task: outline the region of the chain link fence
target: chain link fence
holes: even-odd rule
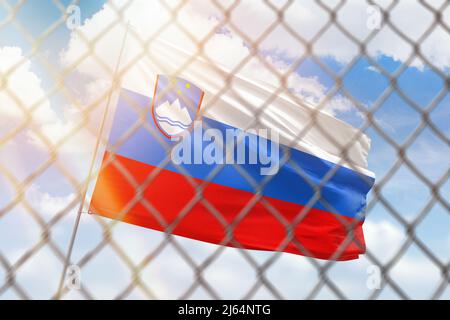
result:
[[[127,299],[188,298],[347,298],[372,299],[387,297],[407,299],[423,292],[420,283],[414,287],[398,277],[397,266],[410,262],[409,249],[420,257],[404,269],[414,277],[421,273],[426,280],[427,298],[448,298],[450,259],[450,245],[441,250],[429,243],[430,234],[422,235],[421,228],[433,216],[432,229],[444,228],[443,237],[448,237],[450,208],[448,198],[449,162],[437,176],[418,165],[409,151],[424,132],[429,132],[440,144],[443,155],[419,155],[425,157],[449,157],[449,126],[436,124],[434,111],[450,107],[447,97],[450,84],[448,68],[442,68],[421,47],[436,28],[450,36],[449,2],[432,3],[418,0],[416,5],[431,16],[432,20],[418,37],[411,38],[391,15],[402,5],[401,1],[388,1],[382,5],[374,1],[367,1],[368,15],[367,32],[362,38],[339,17],[351,5],[351,1],[316,1],[313,8],[327,21],[305,35],[285,18],[291,9],[303,1],[260,2],[271,15],[270,23],[261,26],[257,33],[245,29],[233,16],[242,1],[211,1],[208,5],[220,14],[214,15],[215,26],[200,37],[190,32],[180,17],[191,3],[187,1],[167,2],[161,1],[160,5],[171,18],[145,38],[133,26],[126,14],[133,1],[112,1],[107,6],[115,18],[93,33],[85,34],[75,18],[82,5],[77,0],[70,3],[55,0],[50,4],[60,17],[48,24],[44,32],[36,34],[25,23],[21,13],[27,5],[40,6],[36,1],[2,1],[1,3],[0,31],[11,28],[21,35],[30,49],[7,67],[2,67],[0,89],[1,112],[7,114],[10,107],[19,115],[14,122],[2,123],[0,146],[3,150],[0,166],[3,199],[0,204],[0,224],[3,234],[0,249],[0,297],[25,299],[40,298]],[[280,84],[263,106],[268,106],[280,93],[289,94],[295,102],[304,103],[289,87],[290,76],[308,63],[314,65],[329,85],[320,101],[313,101],[318,112],[327,109],[336,96],[350,103],[359,120],[360,133],[376,136],[380,144],[393,150],[391,158],[375,157],[376,161],[387,161],[379,173],[368,204],[366,224],[381,215],[397,226],[401,233],[393,237],[396,243],[387,243],[384,250],[374,250],[369,243],[360,268],[356,263],[325,261],[275,252],[265,253],[243,250],[233,237],[233,230],[256,202],[261,202],[272,215],[285,225],[281,214],[260,196],[263,185],[256,184],[244,170],[235,164],[236,169],[254,188],[256,195],[241,212],[237,221],[229,226],[201,194],[206,186],[189,181],[197,193],[172,225],[165,225],[165,234],[157,234],[86,213],[85,203],[81,203],[100,169],[90,165],[89,159],[94,153],[97,160],[107,141],[101,115],[108,109],[126,74],[144,57],[152,55],[151,45],[170,28],[174,28],[196,46],[197,51],[178,72],[200,57],[214,64],[205,48],[217,33],[231,33],[241,39],[249,53],[235,63],[229,75],[224,75],[222,92],[233,91],[233,77],[255,58]],[[170,235],[176,225],[196,203],[202,203],[228,232],[223,244],[232,243],[237,249],[195,243]],[[140,52],[115,68],[95,50],[104,36],[120,26],[140,47]],[[410,48],[410,53],[392,71],[369,51],[370,44],[387,29]],[[407,108],[417,116],[419,124],[400,141],[378,118],[394,95],[402,104],[397,108]],[[393,180],[403,182],[399,172],[405,168],[426,191],[426,195],[410,194],[412,203],[419,197],[425,199],[412,219],[397,204],[389,186]],[[43,49],[56,33],[69,29],[85,47],[83,53],[64,66],[57,65]],[[369,104],[354,94],[354,84],[346,81],[361,61],[365,61],[387,84]],[[78,119],[71,128],[55,127],[59,137],[55,139],[36,122],[48,100],[71,106]],[[405,75],[418,61],[432,73],[439,88],[425,105],[402,84]],[[9,85],[30,60],[47,74],[47,87],[38,99],[31,101],[24,96],[31,93],[25,88],[21,95]],[[355,48],[355,54],[337,68],[316,50],[323,38],[331,29],[338,32]],[[102,87],[88,103],[80,97],[73,79],[78,67],[87,60],[92,61],[104,74]],[[280,30],[289,41],[303,49],[284,69],[277,68],[265,51],[264,41]],[[154,171],[141,186],[112,156],[109,160],[137,190],[132,204],[141,203],[152,216],[160,216],[156,209],[142,197],[142,193],[159,173]],[[19,147],[25,169],[4,155],[14,145],[22,145],[25,132],[39,145],[41,156]],[[67,161],[66,147],[71,144],[86,151],[80,154],[68,153],[82,165],[74,165]],[[56,200],[34,185],[53,182]],[[297,138],[301,137],[317,125],[314,117]],[[393,231],[387,226],[376,240],[381,241]],[[350,146],[338,145],[345,160]],[[319,128],[332,142],[333,136],[329,128]],[[70,189],[70,196],[66,197],[57,192],[59,188]],[[311,184],[319,197],[322,185]],[[429,278],[427,273],[432,267],[436,276]],[[256,113],[250,127],[260,120]],[[307,212],[300,212],[297,220],[301,221]],[[142,120],[134,129],[147,126]],[[223,169],[218,165],[211,178]],[[161,139],[161,143],[170,152],[168,143]],[[286,235],[286,242],[293,241],[292,235]],[[387,257],[383,251],[396,251]],[[90,143],[100,136],[97,145]],[[314,198],[310,204],[323,200]],[[333,177],[334,169],[325,180]],[[358,285],[364,289],[352,291]]]

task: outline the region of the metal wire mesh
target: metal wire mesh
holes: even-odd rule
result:
[[[333,4],[323,1],[316,1],[317,9],[327,16],[327,21],[308,38],[291,26],[284,15],[296,2],[288,1],[281,4],[263,1],[274,17],[256,37],[247,34],[233,19],[233,13],[242,1],[234,1],[229,4],[219,1],[211,1],[210,5],[222,13],[214,29],[207,33],[200,39],[186,28],[177,17],[190,1],[180,1],[175,5],[161,2],[172,18],[149,38],[143,39],[135,29],[129,28],[129,37],[140,43],[142,53],[114,71],[94,49],[106,33],[117,25],[127,28],[128,21],[123,14],[133,1],[126,1],[120,6],[109,4],[116,15],[113,23],[98,31],[96,37],[89,37],[76,30],[72,31],[86,44],[86,52],[69,66],[60,69],[42,53],[41,48],[48,38],[60,28],[65,28],[67,20],[67,5],[55,0],[52,5],[60,12],[60,18],[55,21],[42,33],[37,36],[24,27],[18,15],[27,1],[11,2],[2,0],[1,5],[7,14],[0,22],[0,29],[14,26],[32,48],[22,59],[2,73],[0,89],[20,111],[22,119],[3,132],[0,138],[0,149],[19,138],[24,131],[30,131],[45,148],[47,157],[27,175],[19,178],[6,162],[0,163],[0,174],[12,190],[11,195],[6,197],[0,209],[0,224],[9,229],[8,217],[16,214],[19,207],[32,222],[40,237],[26,244],[26,249],[19,254],[0,248],[0,269],[5,278],[0,284],[0,295],[26,299],[32,298],[33,279],[22,278],[21,273],[33,260],[40,261],[34,268],[38,268],[44,258],[39,256],[45,252],[45,259],[56,259],[57,272],[42,272],[42,281],[54,283],[54,291],[46,298],[133,298],[138,290],[140,297],[153,299],[162,297],[181,298],[193,298],[201,290],[206,298],[224,298],[220,287],[207,273],[216,267],[227,250],[224,246],[217,246],[200,255],[202,259],[180,239],[170,234],[195,204],[200,203],[227,229],[223,244],[233,244],[244,270],[250,268],[253,279],[246,290],[238,290],[242,299],[259,297],[258,292],[265,291],[269,298],[281,299],[286,297],[285,289],[271,272],[283,258],[283,253],[265,253],[263,258],[243,249],[233,236],[233,231],[255,204],[260,203],[286,228],[286,240],[279,246],[280,251],[291,241],[295,242],[292,230],[308,213],[308,208],[299,213],[294,223],[288,223],[279,212],[262,197],[262,191],[271,178],[259,185],[238,164],[234,167],[254,189],[256,195],[241,211],[237,219],[229,225],[219,211],[201,193],[224,166],[219,166],[211,173],[207,182],[200,184],[186,176],[196,194],[172,224],[167,224],[160,212],[143,197],[143,193],[160,172],[155,170],[141,185],[112,155],[107,163],[120,171],[135,188],[136,194],[129,207],[139,203],[165,227],[166,233],[158,239],[158,245],[146,247],[137,258],[132,256],[130,249],[118,235],[121,222],[106,220],[94,215],[85,217],[97,222],[75,240],[75,247],[80,246],[86,250],[72,255],[69,246],[71,226],[77,215],[76,209],[84,197],[87,187],[95,178],[98,171],[87,177],[87,170],[75,173],[61,157],[61,150],[68,141],[81,132],[89,133],[94,141],[102,130],[98,115],[102,113],[127,71],[143,56],[151,54],[147,50],[166,29],[175,27],[196,45],[198,51],[179,71],[188,66],[198,57],[208,60],[204,47],[218,31],[226,27],[243,39],[251,52],[233,67],[229,75],[224,75],[222,92],[233,91],[234,77],[254,57],[276,77],[281,85],[264,104],[262,110],[281,93],[287,93],[299,104],[304,102],[288,89],[289,76],[309,59],[331,80],[332,85],[315,109],[320,112],[338,93],[350,101],[363,120],[359,133],[372,132],[395,151],[396,159],[376,182],[367,209],[368,220],[380,208],[401,228],[404,240],[400,240],[394,254],[386,260],[368,246],[365,258],[367,263],[379,268],[381,278],[380,287],[357,298],[377,298],[390,289],[395,297],[408,298],[412,295],[396,278],[392,271],[406,256],[407,251],[414,246],[422,256],[422,260],[433,265],[439,275],[429,298],[443,298],[449,284],[450,260],[429,246],[418,230],[437,205],[444,212],[440,221],[443,225],[450,226],[446,221],[450,208],[445,189],[450,173],[448,163],[442,175],[435,180],[408,155],[408,151],[424,131],[430,131],[446,148],[450,146],[449,132],[435,124],[432,113],[445,101],[450,84],[449,72],[436,66],[423,51],[421,46],[435,28],[440,28],[450,35],[449,23],[443,13],[450,9],[448,0],[436,7],[425,1],[417,2],[435,18],[419,38],[411,39],[390,16],[401,1],[392,1],[387,5],[379,7],[384,23],[361,40],[339,18],[339,13],[347,7],[347,1],[337,1]],[[33,117],[46,100],[59,95],[72,104],[81,116],[77,124],[55,142],[33,123]],[[407,219],[384,191],[401,168],[407,168],[429,192],[429,198],[413,219]],[[39,100],[28,106],[7,84],[11,76],[26,63],[29,58],[38,61],[54,83]],[[68,184],[74,195],[49,218],[42,210],[37,209],[27,195],[34,184],[51,170],[56,170],[59,183]],[[419,116],[420,124],[400,143],[376,119],[376,114],[394,94]],[[86,106],[67,83],[74,70],[86,59],[92,59],[109,77],[107,88]],[[399,80],[418,58],[441,80],[440,89],[426,106],[422,105],[399,85]],[[320,298],[322,292],[329,291],[331,297],[348,298],[347,288],[334,273],[339,263],[332,261],[324,262],[309,258],[295,257],[302,260],[316,278],[302,298]],[[346,78],[363,58],[383,76],[388,85],[369,106],[361,101],[349,90]],[[381,31],[388,28],[411,47],[411,54],[392,72],[386,70],[377,58],[368,53],[368,47]],[[264,41],[276,28],[282,28],[283,32],[305,49],[282,73],[265,59],[261,48]],[[330,28],[335,28],[358,48],[356,54],[338,70],[331,68],[315,50],[317,44]],[[180,293],[163,295],[154,284],[145,280],[145,272],[160,259],[171,260],[174,255],[188,284]],[[90,273],[98,275],[115,263],[121,266],[118,275],[106,280],[108,292],[104,294],[91,286],[88,268],[101,254],[108,254],[110,261],[93,268]],[[77,265],[81,271],[81,284],[76,293],[65,285],[59,293],[58,282],[66,266]],[[333,169],[320,185],[310,182],[316,196],[310,200],[310,206],[319,201],[331,208],[320,196],[321,187],[336,173]],[[321,128],[313,118],[297,138],[301,137],[314,127],[319,127],[330,141],[338,144],[329,128]],[[140,119],[121,140],[122,144],[139,128],[146,128],[150,134],[154,134],[141,114]],[[247,273],[237,269],[228,271],[226,278],[242,279]],[[288,157],[284,157],[281,163],[290,163],[301,177],[306,176]],[[348,159],[348,151],[351,145],[338,145],[343,159]],[[155,136],[169,153],[170,148],[166,141]],[[352,228],[342,221],[349,231],[348,241],[353,241]],[[254,114],[254,123],[247,124],[250,128],[260,121],[259,114]],[[107,144],[107,137],[102,133],[99,146]],[[163,168],[170,162],[169,158],[159,166]],[[367,5],[376,5],[376,1],[367,1]],[[305,253],[305,248],[297,242],[297,246]],[[338,250],[334,256],[338,258],[342,251]],[[163,256],[166,251],[172,251],[171,255]],[[99,153],[95,147],[90,153]],[[72,1],[71,5],[77,5],[79,1]],[[81,224],[79,233],[86,226]]]

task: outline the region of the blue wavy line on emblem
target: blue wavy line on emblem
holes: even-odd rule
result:
[[[184,130],[188,128],[190,127],[188,126],[182,126],[177,124],[173,124],[168,121],[169,120],[163,119],[158,119],[158,118],[156,119],[160,122],[171,124],[169,125],[174,126]]]
[[[173,125],[178,125],[187,128],[191,125],[189,124],[187,125],[179,121],[171,119],[167,117],[159,116],[157,113],[156,116],[157,120],[159,120],[163,122],[167,122]]]

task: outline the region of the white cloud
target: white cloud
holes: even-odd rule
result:
[[[10,136],[8,141],[0,147],[1,161],[2,165],[19,181],[23,178],[38,166],[37,161],[43,161],[41,152],[30,146],[29,142],[30,136],[34,134],[33,130],[39,130],[42,126],[51,124],[58,121],[58,115],[50,108],[50,102],[46,99],[44,90],[41,84],[41,80],[31,69],[31,62],[23,56],[21,49],[17,47],[4,47],[0,49],[0,72],[3,85],[0,89],[0,134],[3,138],[8,134],[21,125],[25,125],[24,129],[14,136]],[[30,121],[25,124],[28,116]],[[31,108],[35,108],[33,113]]]
[[[9,126],[10,122],[18,123],[24,120],[26,115],[30,113],[30,108],[38,108],[31,114],[32,120],[32,124],[39,124],[51,123],[57,119],[56,113],[50,108],[50,104],[41,85],[41,80],[35,73],[31,71],[31,62],[23,56],[20,48],[16,47],[4,47],[0,49],[0,73],[3,87],[0,87],[0,98],[1,112],[0,123],[2,127]]]
[[[41,216],[48,220],[52,218],[62,211],[69,207],[70,204],[74,201],[76,196],[74,192],[63,196],[58,196],[52,195],[44,190],[42,190],[43,188],[38,185],[34,184],[27,189],[25,196],[33,208],[37,210]]]
[[[374,66],[370,65],[372,66],[367,67],[367,70],[377,73],[381,73],[379,69]]]
[[[17,272],[16,277],[16,281],[21,284],[26,284],[25,286],[27,295],[29,295],[31,299],[48,299],[52,297],[57,290],[59,282],[59,277],[56,275],[60,275],[62,271],[62,263],[55,254],[49,247],[43,247],[30,259],[25,262]]]
[[[0,90],[0,103],[2,107],[0,111],[0,133],[6,134],[24,123],[29,116],[30,118],[23,131],[26,136],[14,135],[9,142],[11,146],[20,141],[22,151],[32,151],[39,152],[35,148],[48,152],[48,147],[39,135],[40,132],[54,146],[81,122],[81,113],[72,105],[61,108],[63,115],[58,115],[52,107],[44,89],[40,77],[32,71],[32,63],[28,58],[24,57],[20,48],[16,47],[2,47],[0,51],[0,73],[4,82]],[[77,135],[58,149],[59,154],[72,153],[86,153],[86,136],[80,136],[84,133]]]
[[[104,103],[100,100],[100,107],[90,114],[89,124],[92,131],[87,130],[87,125],[83,119],[81,111],[72,104],[64,104],[58,108],[58,113],[53,107],[42,84],[40,76],[33,71],[32,61],[23,55],[22,50],[17,47],[0,47],[0,72],[3,83],[0,89],[0,137],[9,139],[0,147],[0,164],[19,182],[33,174],[48,160],[52,151],[56,148],[59,164],[64,166],[66,172],[76,172],[73,178],[82,180],[78,173],[87,172],[90,154],[94,144],[100,118],[99,114],[104,107]],[[98,83],[87,84],[87,93],[94,91],[97,93],[104,92],[105,85]],[[90,94],[79,104],[84,105],[90,102]],[[14,131],[23,125],[22,131],[16,132]]]
[[[386,220],[380,221],[367,221],[364,226],[364,231],[368,250],[370,250],[379,260],[384,262],[389,260],[398,250],[406,240],[407,236],[404,231],[397,226]]]
[[[434,20],[434,15],[418,2],[414,1],[400,1],[390,13],[390,21],[413,41],[418,40],[428,29]],[[329,21],[330,17],[319,5],[312,1],[295,2],[289,7],[284,16],[287,24],[296,32],[306,39],[310,39]],[[240,5],[233,11],[232,20],[237,26],[251,37],[259,34],[266,28],[275,21],[276,17],[271,9],[262,2],[242,1]],[[313,48],[315,53],[321,56],[328,56],[344,63],[348,62],[358,54],[357,45],[333,25],[318,39]],[[380,54],[401,62],[407,61],[412,51],[412,47],[389,27],[383,27],[380,32],[369,44],[369,53],[376,59]],[[338,12],[337,19],[357,40],[362,41],[372,32],[367,26],[367,20],[373,17],[367,12],[368,5],[365,1],[349,0]],[[450,64],[450,36],[441,26],[433,29],[421,44],[421,50],[426,58],[439,68],[448,68]],[[287,31],[278,27],[263,44],[264,49],[281,51],[293,57],[299,56],[303,51],[298,49],[297,41],[286,35]],[[437,10],[441,4],[441,0],[427,2]],[[446,10],[443,15],[444,21],[450,21],[450,10]],[[421,69],[424,65],[423,61],[417,60],[413,64]],[[386,7],[387,1],[377,1],[381,7]]]
[[[337,96],[324,106],[324,110],[333,115],[335,115],[339,113],[343,113],[352,111],[353,109],[353,104],[351,100],[343,96]],[[362,116],[363,115],[359,112],[356,113],[360,116]]]
[[[106,5],[73,34],[66,50],[61,53],[61,63],[67,67],[77,63],[77,71],[96,79],[101,78],[110,79],[118,59],[118,55],[125,30],[126,21],[130,21],[133,26],[127,42],[120,66],[125,73],[124,82],[128,79],[144,79],[139,64],[144,63],[158,64],[158,61],[154,61],[153,46],[146,52],[135,37],[136,32],[144,41],[150,39],[170,18],[169,12],[158,2],[140,1],[133,1],[123,12],[122,24],[111,24],[119,19],[110,5]],[[160,40],[166,40],[180,48],[194,53],[198,50],[197,45],[206,34],[213,32],[212,36],[204,43],[204,50],[200,57],[204,57],[229,70],[239,67],[239,75],[264,82],[276,88],[280,87],[281,83],[276,73],[283,75],[289,71],[290,65],[273,53],[268,56],[260,55],[259,59],[253,55],[245,39],[231,29],[222,29],[222,33],[214,33],[220,21],[219,13],[202,2],[194,2],[182,8],[179,14],[178,19],[183,29],[189,32],[195,38],[194,42],[173,23],[156,36]],[[326,87],[313,77],[303,77],[293,71],[287,79],[289,89],[307,101],[316,104],[322,101],[326,94]],[[336,102],[332,101],[325,110],[333,113],[351,110],[351,101],[338,97]],[[94,54],[90,53],[89,48],[84,39],[88,41],[95,41],[95,45],[91,46]],[[279,53],[286,50],[282,46],[277,44],[273,49]],[[119,0],[110,2],[120,8],[124,2]],[[155,13],[149,21],[147,13]],[[148,87],[148,81],[143,81],[142,86]],[[252,32],[251,28],[245,31]],[[267,49],[271,49],[268,43]],[[243,61],[250,57],[249,61]],[[261,48],[266,49],[265,45]]]

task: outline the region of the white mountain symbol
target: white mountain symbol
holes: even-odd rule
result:
[[[185,130],[191,125],[192,121],[191,117],[188,111],[185,107],[181,107],[180,103],[177,98],[172,104],[166,101],[155,109],[156,118],[161,128],[169,135],[175,135],[179,134]]]

